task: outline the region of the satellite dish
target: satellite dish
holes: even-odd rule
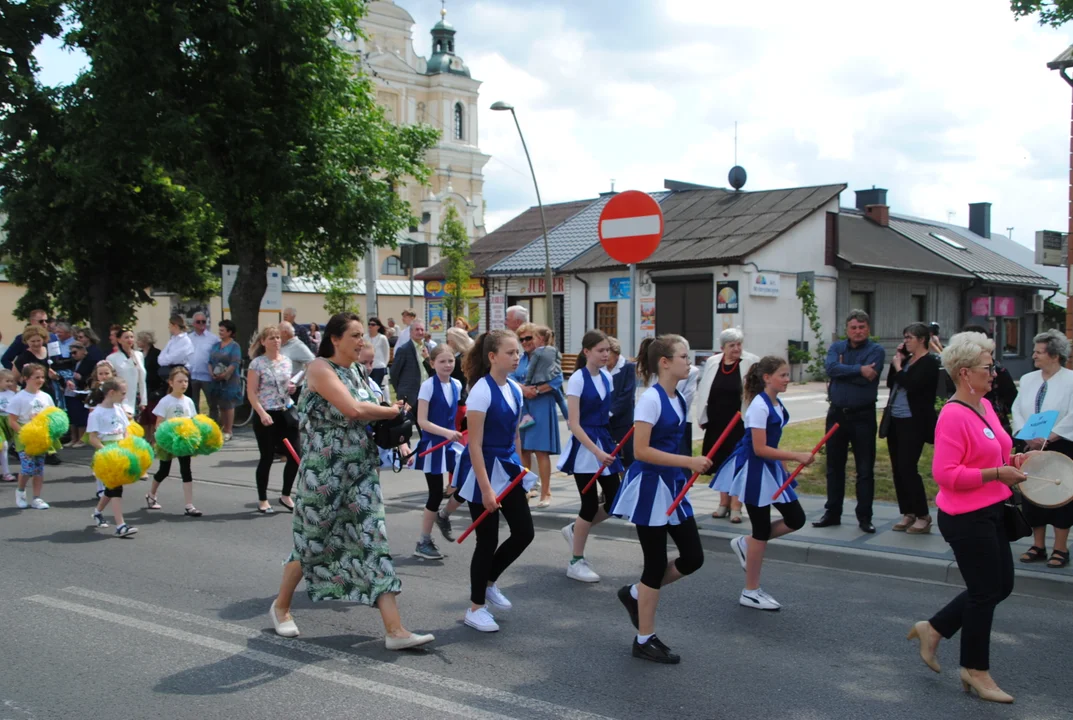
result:
[[[740,191],[747,181],[747,173],[743,167],[736,165],[730,170],[728,177],[728,182],[736,191]]]

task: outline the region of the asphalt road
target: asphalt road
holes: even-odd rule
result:
[[[664,591],[658,623],[659,636],[684,658],[679,666],[657,666],[630,657],[632,627],[613,593],[640,573],[640,552],[633,541],[594,537],[587,555],[605,581],[585,586],[564,577],[567,548],[558,532],[538,529],[536,541],[500,584],[516,608],[499,616],[502,632],[485,636],[463,626],[471,545],[451,545],[444,563],[410,558],[419,522],[417,511],[391,511],[387,520],[403,588],[400,604],[409,629],[435,632],[437,641],[428,652],[391,653],[382,646],[382,628],[375,610],[335,603],[311,604],[300,588],[294,609],[303,637],[287,641],[272,634],[266,611],[278,587],[281,561],[289,550],[289,515],[256,516],[249,488],[198,482],[196,503],[208,514],[197,520],[182,517],[179,484],[172,479],[161,490],[162,513],[132,510],[127,518],[142,529],[134,539],[120,540],[89,526],[93,482],[88,479],[47,481],[51,511],[16,511],[10,486],[0,488],[0,538],[3,548],[0,600],[5,616],[0,684],[0,720],[101,717],[190,719],[221,718],[576,718],[874,718],[898,716],[937,718],[1068,718],[1073,604],[1014,596],[997,610],[992,656],[992,674],[1018,701],[1004,708],[963,695],[957,680],[957,641],[941,648],[942,676],[925,668],[904,636],[912,621],[926,617],[957,591],[950,586],[772,562],[765,568],[764,587],[785,605],[780,613],[762,613],[737,606],[743,572],[729,553],[709,553],[701,571]],[[131,504],[145,492],[141,484],[130,487]]]

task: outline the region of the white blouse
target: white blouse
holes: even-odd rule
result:
[[[1047,381],[1047,391],[1042,403],[1041,411],[1058,410],[1058,418],[1052,430],[1053,433],[1067,440],[1073,440],[1073,371],[1062,367]],[[1019,391],[1012,408],[1012,428],[1015,434],[1023,427],[1026,422],[1036,411],[1036,397],[1043,383],[1042,371],[1037,370],[1021,376]]]
[[[137,350],[133,350],[129,359],[121,350],[111,354],[106,358],[114,366],[117,377],[123,380],[127,387],[127,393],[122,403],[125,410],[132,415],[136,414],[139,405],[148,405],[148,397],[143,353]]]

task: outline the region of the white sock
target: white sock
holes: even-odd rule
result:
[[[650,634],[646,635],[638,634],[637,639],[638,643],[642,645],[648,641],[654,634]]]
[[[638,594],[637,585],[635,584],[631,585],[630,592],[631,597],[636,600],[638,599]]]
[[[759,588],[755,589],[743,589],[743,593],[750,596],[758,596],[759,590]]]
[[[8,444],[5,440],[0,447],[0,471],[4,475],[9,475],[10,473],[8,454]]]

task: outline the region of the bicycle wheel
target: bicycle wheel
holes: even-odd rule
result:
[[[234,425],[238,427],[244,427],[248,425],[254,416],[253,407],[249,404],[246,393],[246,377],[244,373],[241,377],[242,398],[243,398],[242,404],[235,408],[235,414]]]

